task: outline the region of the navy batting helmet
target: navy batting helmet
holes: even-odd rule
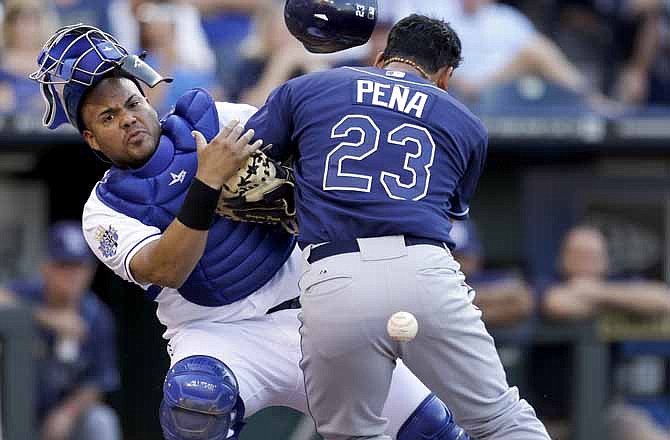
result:
[[[284,14],[285,22],[291,34],[301,41],[307,50],[314,53],[330,53],[365,44],[369,39],[375,27],[377,21],[378,11],[377,0],[287,0],[285,5]]]

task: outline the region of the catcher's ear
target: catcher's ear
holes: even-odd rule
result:
[[[84,139],[92,150],[101,151],[100,146],[95,135],[91,130],[85,129],[84,129],[82,133],[82,135]]]

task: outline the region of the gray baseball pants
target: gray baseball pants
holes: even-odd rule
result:
[[[362,439],[386,440],[391,438],[383,435],[386,420],[381,417],[396,359],[401,358],[411,371],[445,402],[453,412],[455,419],[470,435],[482,440],[547,440],[549,436],[530,405],[519,398],[518,389],[509,387],[492,338],[485,329],[479,309],[471,303],[475,294],[467,284],[458,264],[447,249],[430,245],[407,246],[402,235],[357,240],[361,252],[339,254],[308,263],[313,246],[308,246],[303,252],[305,262],[300,283],[302,311],[300,316],[303,358],[300,365],[304,372],[309,409],[319,432],[326,440]],[[387,319],[398,310],[413,313],[419,324],[418,334],[412,342],[402,343],[391,340],[386,331]]]

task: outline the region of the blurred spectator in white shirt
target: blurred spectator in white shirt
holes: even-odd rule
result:
[[[457,32],[462,42],[464,58],[462,65],[456,70],[452,83],[453,89],[464,98],[475,100],[480,93],[487,88],[512,81],[526,74],[536,74],[546,80],[557,84],[588,99],[594,105],[598,107],[607,104],[600,92],[593,89],[587,80],[552,41],[537,31],[528,18],[515,8],[492,0],[456,0],[437,2],[410,0],[401,11],[405,14],[409,12],[425,13],[447,20]]]

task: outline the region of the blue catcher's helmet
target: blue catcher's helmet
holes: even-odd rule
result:
[[[302,42],[307,50],[314,53],[330,53],[365,44],[369,39],[376,25],[378,13],[377,0],[287,0],[285,5],[284,16],[286,24],[292,35]]]
[[[112,36],[95,27],[79,23],[63,27],[54,33],[44,45],[37,59],[38,69],[28,76],[41,84],[41,91],[46,103],[46,108],[43,120],[44,125],[52,129],[68,122],[80,130],[82,129],[79,119],[79,107],[83,96],[89,88],[114,71],[135,81],[139,85],[138,80],[152,88],[162,81],[171,82],[171,78],[164,78],[142,60],[143,56],[132,55]],[[62,86],[62,90],[58,90],[56,86]]]

